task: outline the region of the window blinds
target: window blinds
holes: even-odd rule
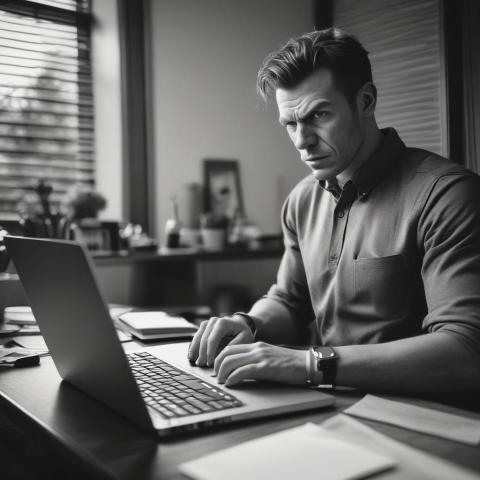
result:
[[[407,145],[424,148],[446,156],[448,149],[446,126],[446,101],[444,65],[442,43],[440,0],[335,0],[334,5],[334,24],[357,36],[370,53],[374,78],[378,91],[378,101],[376,117],[380,127],[395,127]]]
[[[17,210],[41,178],[52,186],[51,203],[56,206],[71,184],[94,184],[94,149],[93,108],[90,57],[90,17],[88,0],[2,1],[0,3],[0,219],[18,218]]]

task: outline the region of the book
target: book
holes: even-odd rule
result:
[[[31,309],[29,306],[10,306],[4,308],[4,319],[5,323],[23,325],[36,325],[36,321]]]
[[[198,328],[183,317],[170,315],[162,311],[130,311],[122,314],[118,316],[118,326],[125,329],[134,336],[142,340],[174,338],[179,337],[192,337]]]

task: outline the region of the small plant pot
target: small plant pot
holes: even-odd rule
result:
[[[202,228],[201,231],[202,243],[203,247],[207,250],[218,250],[224,248],[226,239],[226,229],[206,228]]]

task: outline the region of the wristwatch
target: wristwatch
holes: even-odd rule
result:
[[[337,364],[338,356],[334,350],[334,349],[328,346],[313,346],[310,350],[314,360],[314,365],[316,372],[322,372],[323,375],[321,383],[322,386],[328,386],[335,387],[335,382],[337,370]]]

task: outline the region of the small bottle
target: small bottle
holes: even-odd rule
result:
[[[173,217],[167,220],[165,228],[166,238],[166,244],[167,248],[178,248],[180,245],[180,232],[182,225],[179,218],[178,211],[178,205],[175,197],[171,197]]]

